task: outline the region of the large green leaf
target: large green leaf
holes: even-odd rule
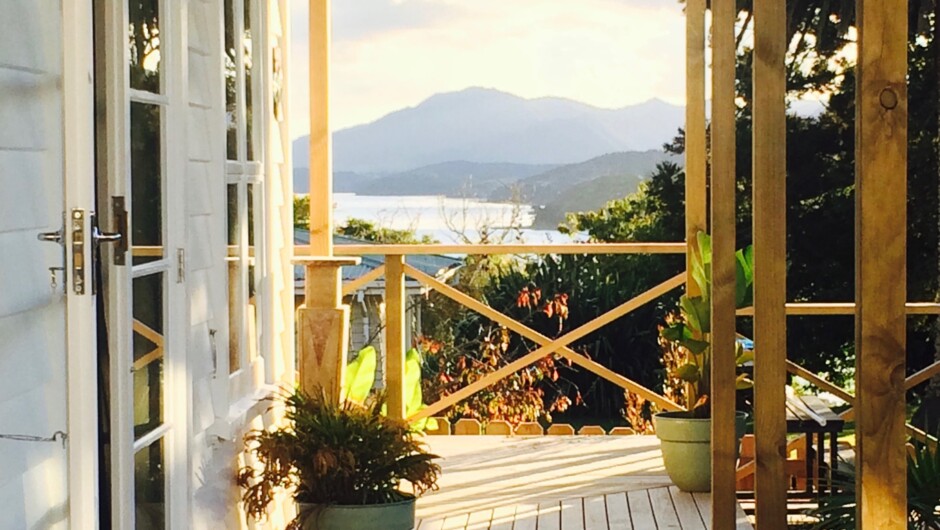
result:
[[[376,362],[376,351],[372,346],[368,346],[360,351],[355,359],[347,365],[345,383],[343,389],[343,394],[346,399],[360,404],[364,403],[372,388],[375,380]]]
[[[406,352],[405,369],[405,383],[406,415],[410,416],[427,407],[423,402],[421,363],[422,363],[420,354],[417,349],[413,348]],[[412,428],[418,431],[431,430],[438,430],[438,424],[436,420],[432,418],[425,418],[412,423]]]
[[[689,326],[700,334],[705,334],[710,332],[710,305],[707,299],[700,297],[690,297],[683,295],[680,299],[680,308]]]
[[[697,250],[692,252],[691,265],[692,269],[691,273],[694,280],[698,286],[703,298],[708,299],[711,288],[711,241],[710,237],[707,233],[700,231],[697,235]]]
[[[690,351],[694,354],[698,354],[703,352],[709,347],[709,343],[705,341],[695,339],[692,330],[687,326],[680,322],[663,329],[661,333],[662,337],[670,341],[679,343],[682,346]]]
[[[699,367],[693,363],[686,363],[676,369],[676,376],[681,380],[692,383],[698,383],[700,376]]]
[[[753,306],[753,246],[749,246],[744,249],[736,251],[736,303],[738,308]]]
[[[421,361],[420,356],[417,350],[413,348],[406,352],[404,387],[406,410],[406,415],[410,415],[417,411],[422,405],[423,398],[421,384]]]

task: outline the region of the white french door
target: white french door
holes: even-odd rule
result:
[[[182,177],[185,172],[185,120],[183,14],[180,3],[167,0],[118,0],[100,3],[96,19],[96,41],[98,64],[99,213],[105,226],[123,230],[129,239],[127,249],[103,250],[104,290],[109,349],[109,378],[110,526],[117,529],[149,530],[186,527],[187,502],[187,369],[185,351],[186,312],[184,283],[185,213]]]

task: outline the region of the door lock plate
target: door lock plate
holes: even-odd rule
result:
[[[71,211],[70,219],[72,266],[72,287],[75,294],[82,295],[85,293],[85,273],[87,268],[85,262],[85,245],[86,241],[85,226],[85,210],[80,208],[76,208]]]

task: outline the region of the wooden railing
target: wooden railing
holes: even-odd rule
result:
[[[520,255],[555,254],[598,255],[629,254],[683,254],[686,248],[685,243],[586,243],[581,244],[531,245],[450,245],[428,244],[404,245],[339,245],[335,247],[335,254],[347,256],[383,255],[387,264],[394,264],[396,280],[388,278],[390,267],[383,265],[343,285],[343,294],[348,295],[382,277],[386,276],[386,291],[393,290],[408,277],[537,344],[537,348],[475,382],[448,395],[406,419],[417,420],[435,415],[552,353],[556,353],[575,364],[655,404],[663,410],[683,410],[682,406],[644,386],[574,351],[571,344],[685,283],[685,273],[674,276],[556,339],[550,339],[526,325],[404,262],[404,256],[438,254],[483,255],[515,254]],[[405,318],[404,305],[386,308],[386,326],[395,338],[386,345],[386,356],[392,362],[404,355],[405,348],[403,331]],[[787,315],[854,315],[855,304],[842,302],[814,303],[787,303],[786,308]],[[802,377],[821,390],[832,393],[850,405],[854,405],[854,396],[849,392],[791,361],[787,361],[787,372]],[[940,362],[907,377],[907,388],[911,389],[940,373]],[[391,396],[403,393],[404,375],[389,365],[387,390]],[[907,310],[910,315],[940,314],[940,303],[907,303]],[[929,440],[927,435],[908,424],[908,433],[916,439]],[[755,472],[753,462],[738,469],[739,478]],[[753,316],[753,308],[738,310],[739,316]],[[842,413],[843,418],[852,419],[852,408]],[[796,448],[800,438],[788,442],[788,448]],[[294,253],[302,254],[307,248],[297,246]]]
[[[405,351],[404,323],[406,318],[403,304],[388,303],[401,298],[400,287],[408,277],[539,345],[534,350],[434,403],[407,418],[413,421],[435,415],[545,357],[554,353],[628,391],[635,393],[665,410],[684,410],[679,404],[573,350],[571,344],[684,284],[687,273],[674,276],[556,339],[551,339],[513,318],[479,301],[448,284],[405,263],[404,255],[452,254],[467,255],[544,255],[685,254],[686,243],[583,243],[539,245],[512,244],[484,245],[451,245],[429,244],[405,245],[336,245],[334,254],[348,256],[383,255],[385,264],[343,285],[343,294],[348,295],[384,276],[386,293],[386,330],[387,388],[391,413],[400,412],[399,396],[403,395],[404,375],[399,365]],[[309,250],[299,245],[294,252],[300,256]]]
[[[522,255],[553,254],[679,254],[685,252],[685,243],[623,243],[616,244],[506,245],[345,245],[335,247],[336,254],[348,256],[382,255],[391,267],[383,265],[343,285],[343,294],[348,295],[386,275],[387,296],[401,296],[398,292],[406,276],[537,344],[536,349],[406,418],[402,406],[393,407],[389,410],[401,410],[400,417],[413,421],[435,415],[547,356],[554,353],[628,391],[636,394],[665,410],[683,410],[682,406],[646,387],[574,351],[569,345],[685,283],[686,273],[674,276],[556,339],[552,339],[446,283],[405,263],[404,256],[438,254],[481,255],[517,254]],[[386,307],[386,326],[393,331],[387,337],[393,337],[386,346],[387,372],[387,390],[391,400],[401,403],[404,385],[403,362],[405,347],[404,327],[405,317],[404,304],[393,304]],[[833,394],[851,406],[839,415],[846,420],[853,420],[855,398],[852,393],[791,361],[786,362],[787,371],[806,380],[821,390]],[[786,314],[797,316],[854,315],[856,304],[849,302],[786,303]],[[935,363],[908,377],[905,384],[908,390],[940,374],[940,363]],[[909,315],[940,314],[940,303],[917,302],[906,304]],[[909,437],[937,446],[937,440],[910,424],[906,424]],[[739,480],[755,473],[755,461],[739,466],[736,475]],[[787,452],[794,450],[804,442],[805,435],[787,441]],[[753,316],[753,307],[737,311],[739,316]],[[300,246],[294,251],[299,254],[307,250]],[[390,269],[397,278],[388,278]]]
[[[163,358],[164,354],[164,339],[162,335],[140,321],[135,319],[132,324],[133,332],[140,335],[149,341],[154,344],[154,348],[149,352],[143,355],[133,362],[132,371],[138,371]]]

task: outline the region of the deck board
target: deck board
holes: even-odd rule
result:
[[[679,519],[680,526],[685,530],[705,530],[705,524],[699,511],[691,494],[680,491],[676,486],[671,486],[669,489],[670,494]]]
[[[600,495],[583,498],[584,518],[584,528],[609,528],[606,510],[605,497]]]
[[[513,504],[493,508],[491,524],[488,530],[512,530],[515,516],[516,508]]]
[[[580,498],[575,498],[571,499],[567,499],[561,502],[561,506],[562,510],[561,514],[562,530],[584,530],[583,500]]]
[[[669,492],[668,488],[655,488],[648,490],[649,496],[658,530],[682,530],[675,508],[673,504],[673,500]]]
[[[561,530],[561,508],[559,502],[544,502],[539,505],[539,509],[538,528],[541,530]]]
[[[493,514],[493,509],[485,509],[483,510],[477,511],[470,514],[468,520],[466,530],[487,530],[490,528]]]
[[[425,438],[432,452],[441,456],[442,473],[439,490],[425,495],[418,502],[418,529],[517,530],[635,530],[650,529],[707,530],[711,510],[710,495],[682,493],[672,485],[664,470],[658,440],[653,436],[581,437],[436,436]],[[738,528],[753,529],[739,505],[738,510]]]
[[[640,490],[638,491],[631,491],[627,493],[629,510],[634,527],[640,529],[651,529],[656,528],[656,524],[651,505],[648,490]]]
[[[605,499],[607,508],[608,524],[609,530],[634,530],[628,509],[627,499],[625,493],[605,494]]]

